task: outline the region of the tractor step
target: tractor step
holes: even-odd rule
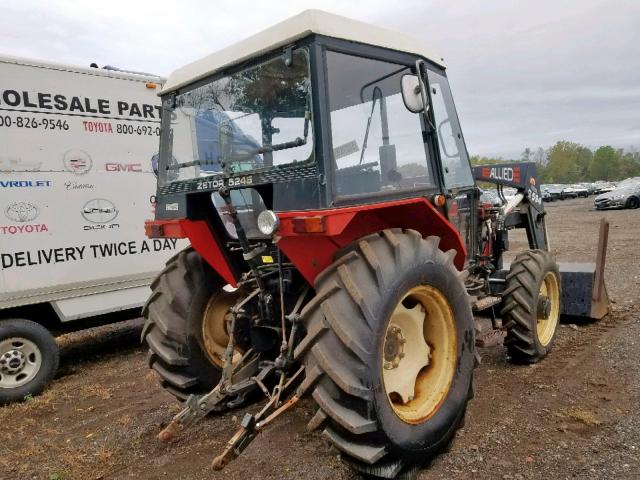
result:
[[[497,296],[487,296],[477,300],[472,304],[472,308],[474,312],[478,312],[482,311],[499,304],[502,300],[502,298]]]

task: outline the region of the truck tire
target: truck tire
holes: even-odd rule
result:
[[[6,404],[23,400],[27,397],[41,393],[53,379],[57,371],[59,363],[59,351],[56,341],[48,330],[39,324],[25,319],[0,320],[0,404]]]
[[[517,255],[506,278],[506,286],[503,296],[502,318],[507,331],[505,342],[511,359],[520,363],[535,363],[547,356],[555,341],[560,316],[561,286],[558,267],[552,254],[543,250],[530,250]]]
[[[469,299],[460,274],[453,263],[456,251],[443,252],[439,247],[439,238],[434,236],[424,239],[417,231],[395,229],[368,236],[358,241],[316,279],[316,296],[305,307],[301,315],[308,334],[296,348],[295,356],[304,360],[307,383],[315,382],[312,396],[320,408],[308,427],[324,426],[324,434],[343,455],[343,459],[361,473],[390,479],[428,461],[431,456],[448,447],[463,419],[467,403],[472,393],[472,375],[476,364],[473,320]]]
[[[159,375],[161,386],[180,400],[184,400],[191,394],[199,395],[210,391],[220,380],[222,363],[220,353],[226,346],[226,339],[217,339],[217,343],[209,338],[207,328],[207,313],[223,304],[228,307],[214,319],[222,334],[217,337],[226,336],[224,329],[224,315],[236,298],[222,289],[223,283],[201,256],[191,248],[187,248],[169,260],[165,268],[151,284],[152,293],[143,309],[143,315],[146,319],[141,336],[149,349],[148,358],[149,366]]]

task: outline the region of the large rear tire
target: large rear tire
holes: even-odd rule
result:
[[[365,474],[392,479],[415,464],[424,464],[431,457],[448,446],[463,419],[467,403],[472,393],[472,377],[475,364],[474,326],[469,299],[459,273],[452,262],[456,251],[440,251],[438,237],[423,238],[417,231],[394,229],[371,235],[359,241],[316,279],[316,296],[301,313],[308,333],[296,350],[296,356],[305,360],[307,382],[315,382],[313,397],[320,408],[310,424],[324,427],[324,433],[352,467]]]
[[[232,295],[222,289],[223,283],[201,256],[191,248],[187,248],[169,260],[165,268],[151,285],[152,293],[143,310],[143,315],[146,319],[142,333],[142,339],[149,347],[148,364],[160,376],[160,385],[180,400],[185,400],[190,394],[202,394],[211,390],[218,382],[221,375],[220,344],[211,345],[211,338],[204,339],[207,331],[204,327],[208,311],[217,310],[216,322],[220,331],[224,324],[225,305],[227,309],[233,304]]]
[[[561,294],[559,270],[552,253],[542,250],[530,250],[517,255],[506,278],[506,286],[503,296],[502,318],[507,331],[505,342],[511,359],[520,363],[535,363],[543,359],[553,347],[559,323]]]

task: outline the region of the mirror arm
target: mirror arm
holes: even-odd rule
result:
[[[423,105],[423,113],[426,120],[427,125],[431,128],[431,132],[435,130],[435,126],[431,122],[428,113],[430,109],[430,105],[428,101],[428,97],[424,80],[422,66],[425,62],[422,60],[416,60],[416,70],[418,79],[419,87]]]

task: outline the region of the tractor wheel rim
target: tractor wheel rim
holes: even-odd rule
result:
[[[421,285],[412,289],[403,297],[394,310],[388,324],[382,354],[383,381],[388,400],[396,415],[405,423],[414,424],[422,423],[434,414],[446,397],[455,374],[457,361],[456,323],[450,306],[445,296],[436,287]]]
[[[550,304],[550,311],[548,316],[545,316],[543,311],[539,307],[536,312],[537,320],[537,334],[539,342],[543,346],[547,346],[553,338],[559,319],[559,309],[560,299],[558,278],[554,272],[547,272],[541,283],[539,291],[539,297],[543,296],[547,298]]]
[[[30,340],[20,337],[13,337],[0,341],[0,388],[4,388],[8,389],[17,388],[26,384],[32,380],[38,373],[42,365],[42,354],[36,344]]]
[[[212,362],[220,368],[224,367],[224,357],[229,339],[226,320],[231,308],[238,301],[238,294],[234,292],[226,292],[224,290],[213,295],[209,301],[205,310],[203,318],[202,327],[203,340],[206,353]],[[232,361],[233,364],[237,363],[242,356],[242,352],[236,348]]]

